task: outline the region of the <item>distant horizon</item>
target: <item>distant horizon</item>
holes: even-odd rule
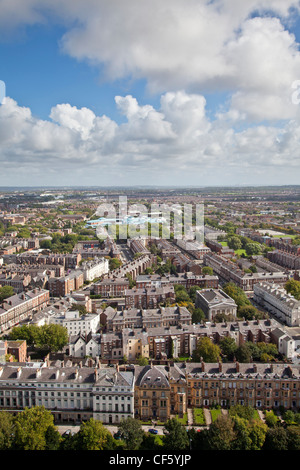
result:
[[[0,191],[4,190],[17,189],[15,188],[24,189],[57,189],[55,188],[64,189],[84,189],[82,188],[91,189],[126,188],[126,189],[135,188],[133,189],[146,188],[151,188],[186,189],[184,188],[192,189],[196,189],[225,188],[223,189],[230,188],[240,189],[247,188],[300,188],[300,183],[299,185],[293,184],[274,184],[260,185],[262,184],[254,185],[256,184],[242,185],[235,184],[229,185],[209,185],[205,186],[187,185],[162,185],[133,185],[109,185],[105,186],[89,185],[56,185],[39,185],[41,186],[30,185],[22,186],[18,185],[4,186],[0,186]]]

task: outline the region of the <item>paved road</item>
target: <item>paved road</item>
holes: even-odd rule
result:
[[[70,429],[72,432],[76,433],[80,430],[80,425],[69,425],[65,424],[67,425],[56,425],[57,428],[61,435],[65,432]],[[113,435],[118,430],[117,426],[111,425],[105,425],[105,426]],[[155,427],[158,431],[158,435],[163,435],[163,426],[157,426]],[[153,428],[153,426],[149,425],[148,426],[142,425],[142,429],[147,432],[149,428]]]

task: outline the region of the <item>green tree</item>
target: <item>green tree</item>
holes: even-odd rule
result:
[[[77,445],[80,450],[101,450],[106,449],[111,446],[112,442],[112,437],[109,431],[103,426],[102,422],[94,420],[92,417],[90,420],[81,424],[80,429],[78,433],[77,440]]]
[[[176,418],[172,418],[167,421],[164,427],[164,432],[165,436],[164,443],[164,447],[169,450],[180,451],[185,450],[189,448],[189,442],[188,435],[185,428]]]
[[[0,287],[0,303],[4,301],[3,300],[14,295],[14,289],[10,286],[2,286],[4,287]]]
[[[268,426],[259,419],[251,419],[249,422],[248,427],[248,431],[251,442],[250,450],[256,451],[257,450],[261,450],[265,441],[268,428]]]
[[[211,267],[207,266],[203,267],[201,271],[203,273],[201,274],[208,275],[213,275],[213,269]]]
[[[110,258],[109,261],[109,269],[112,271],[119,268],[122,264],[122,262],[117,258]]]
[[[233,359],[238,348],[238,347],[234,339],[230,337],[225,337],[220,341],[219,345],[222,355],[226,357],[226,359],[231,361]]]
[[[134,450],[138,449],[143,440],[144,435],[144,431],[142,430],[141,423],[137,420],[131,417],[126,418],[128,419],[124,419],[119,423],[118,428],[121,437],[125,443],[126,450]]]
[[[0,450],[7,450],[11,448],[13,440],[14,432],[14,424],[13,417],[10,413],[5,411],[1,411],[0,416]]]
[[[206,433],[204,447],[208,450],[219,450],[226,451],[232,449],[232,444],[237,437],[237,434],[234,428],[234,423],[230,416],[220,415],[210,426],[208,432]]]
[[[300,450],[300,430],[299,426],[289,426],[287,429],[287,430],[288,450],[293,451]]]
[[[15,430],[13,447],[18,450],[45,450],[47,446],[47,442],[46,437],[49,436],[49,427],[55,428],[53,421],[53,416],[50,411],[47,410],[43,407],[35,407],[31,408],[26,408],[15,417]]]
[[[196,298],[196,292],[197,290],[201,290],[201,287],[197,285],[195,285],[190,288],[188,294],[189,292],[189,296],[192,301],[195,302]]]
[[[278,423],[278,417],[275,415],[273,410],[270,410],[265,412],[265,421],[268,427],[270,428],[275,427]]]
[[[204,362],[218,362],[220,359],[221,355],[221,351],[218,345],[214,344],[209,337],[201,337],[198,341],[196,349],[194,350],[192,354],[192,358],[194,362],[199,362],[202,358]]]
[[[181,302],[190,302],[191,300],[185,287],[181,285],[176,285],[174,286],[175,296],[176,302],[180,303]]]
[[[146,357],[140,355],[137,359],[138,365],[142,366],[144,365],[148,365],[149,361]]]
[[[247,243],[245,246],[245,250],[247,255],[250,256],[258,255],[260,254],[262,250],[262,246],[258,243],[254,242],[250,243]]]
[[[236,358],[239,362],[244,363],[249,363],[251,360],[252,356],[251,351],[248,345],[249,344],[244,343],[239,346],[236,351]]]
[[[283,417],[284,421],[288,424],[293,424],[295,421],[295,415],[293,411],[291,410],[286,410],[283,415]]]
[[[45,446],[45,450],[59,450],[62,439],[58,430],[53,426],[49,426],[46,431],[45,436],[46,445]]]
[[[288,450],[288,438],[286,429],[280,426],[277,426],[273,428],[269,428],[266,434],[266,437],[262,450],[273,451],[277,451]]]
[[[294,279],[290,279],[285,283],[285,287],[284,285],[286,291],[293,296],[298,300],[300,300],[300,281],[298,281]]]
[[[51,352],[57,352],[63,349],[67,345],[69,340],[67,328],[54,324],[46,325],[41,326],[39,332],[36,344],[37,347],[47,350]]]
[[[12,340],[26,340],[27,344],[31,346],[35,344],[37,340],[39,333],[39,327],[35,325],[21,325],[23,326],[14,327],[10,333],[9,334],[9,339]]]
[[[239,318],[245,318],[245,320],[250,320],[250,321],[257,317],[259,313],[257,308],[252,305],[242,305],[244,306],[240,306],[238,310],[238,314]]]
[[[234,235],[227,238],[227,242],[229,247],[230,248],[236,251],[242,248],[242,243],[239,236]]]
[[[238,307],[238,312],[241,307],[247,305],[252,305],[250,301],[244,291],[233,283],[234,282],[229,282],[223,286],[223,291],[233,299],[236,303]]]
[[[192,313],[192,322],[195,323],[200,323],[204,320],[206,319],[205,314],[201,308],[195,308]]]

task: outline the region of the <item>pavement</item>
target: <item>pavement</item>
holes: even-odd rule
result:
[[[71,430],[71,432],[76,433],[80,430],[80,425],[77,425],[67,424],[65,425],[56,425],[56,427],[61,435],[68,430]],[[153,429],[157,429],[159,435],[163,435],[163,431],[164,427],[160,426],[142,425],[142,429],[146,432],[150,429],[153,428]],[[104,425],[112,435],[118,431],[118,427],[113,425],[105,425],[104,423]]]

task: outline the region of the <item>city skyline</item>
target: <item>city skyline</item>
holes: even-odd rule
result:
[[[0,2],[0,79],[6,84],[6,97],[0,107],[0,161],[3,186],[95,186],[164,186],[177,187],[298,185],[300,158],[299,160],[300,118],[298,96],[300,73],[300,2],[292,0],[208,1],[200,0],[153,2],[130,0],[126,4],[117,0],[108,3],[103,1],[29,1],[12,0],[8,3]]]

